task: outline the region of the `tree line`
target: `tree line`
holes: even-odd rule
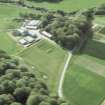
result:
[[[57,96],[51,96],[47,86],[43,79],[38,79],[34,73],[26,67],[26,65],[21,64],[18,59],[10,57],[7,53],[1,50],[0,51],[0,105],[69,105],[65,100],[61,99]]]
[[[87,10],[85,11],[81,11],[77,13],[74,15],[69,16],[69,15],[62,13],[64,12],[57,13],[53,14],[55,13],[47,13],[43,16],[41,17],[42,23],[40,27],[41,29],[46,31],[52,34],[53,35],[52,40],[54,40],[59,44],[65,48],[71,49],[76,45],[77,45],[83,41],[86,37],[90,37],[92,34],[92,30],[91,26],[92,28],[93,12],[91,10]]]
[[[56,3],[61,1],[63,0],[0,0],[0,2],[7,3],[18,3],[23,4],[27,1],[42,2],[52,2]]]

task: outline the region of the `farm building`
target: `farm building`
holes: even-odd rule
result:
[[[20,39],[19,42],[21,45],[26,45],[27,43],[28,42],[24,39]]]
[[[20,27],[20,28],[16,30],[19,34],[20,32],[20,35],[24,35],[22,36],[26,35],[26,33],[27,29],[24,27]]]
[[[37,26],[24,26],[28,29],[32,29],[30,30],[34,29],[37,29]]]
[[[27,22],[27,26],[36,26],[40,25],[41,21],[39,20],[29,20],[29,22]]]
[[[24,38],[28,43],[32,43],[35,39],[29,36],[27,36]]]
[[[36,32],[35,30],[28,30],[27,32],[29,33],[27,34],[33,37],[37,37]]]
[[[40,32],[45,36],[49,38],[53,37],[52,36],[51,34],[45,31]]]
[[[27,22],[26,23],[24,27],[26,27],[28,29],[37,29],[38,27],[41,23],[41,21],[39,20],[30,20]]]

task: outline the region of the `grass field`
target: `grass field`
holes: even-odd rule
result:
[[[105,16],[99,16],[101,15],[97,16],[99,15],[95,16],[95,18],[94,22],[101,25],[105,25]]]
[[[3,34],[1,31],[0,36],[0,49],[4,50],[5,51],[10,54],[15,54],[23,49],[22,48],[21,46],[20,48],[19,44],[18,46],[15,41],[10,38],[8,34],[3,32]]]
[[[20,14],[23,13],[27,13],[32,11],[26,8],[20,7],[19,6],[17,7],[16,5],[6,4],[1,4],[0,7],[0,31],[2,29],[13,28],[13,25],[15,28],[17,24],[18,27],[18,23],[15,21],[13,21],[13,19],[19,17]]]
[[[54,10],[63,10],[70,11],[75,10],[84,9],[92,7],[94,7],[100,4],[105,3],[105,0],[62,0],[61,2],[57,3],[51,3],[45,2],[37,3],[35,2],[30,4],[34,4],[32,5],[39,7],[43,7]]]
[[[101,43],[101,44],[98,42],[94,40],[90,40],[92,41],[89,41],[83,50],[83,52],[81,54],[74,56],[74,59],[70,65],[67,71],[65,78],[63,89],[64,94],[67,99],[70,100],[71,104],[72,105],[100,105],[101,103],[105,98],[105,64],[105,44]]]
[[[5,50],[7,53],[11,54],[15,54],[20,51],[23,50],[21,49],[23,48],[16,44],[16,42],[12,39],[11,38],[6,31],[8,30],[6,29],[13,29],[19,26],[20,23],[18,23],[15,21],[13,21],[14,18],[19,17],[20,12],[21,13],[30,12],[30,10],[25,8],[19,7],[15,6],[17,5],[5,4],[0,4],[0,49]]]
[[[44,40],[41,40],[43,41],[37,43],[36,45],[32,46],[29,48],[25,50],[23,51],[25,52],[20,53],[20,55],[26,62],[27,63],[30,65],[35,67],[37,71],[38,70],[41,74],[43,78],[44,75],[47,76],[46,82],[47,82],[49,86],[51,91],[54,92],[58,91],[57,90],[57,86],[59,81],[59,77],[64,65],[67,55],[66,51],[65,51],[58,46],[55,47],[55,46]]]

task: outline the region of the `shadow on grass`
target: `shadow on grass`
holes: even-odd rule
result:
[[[62,2],[64,0],[29,0],[37,3],[45,3],[43,2],[52,3],[56,3],[54,4]]]
[[[81,50],[81,54],[86,54],[97,58],[105,60],[105,44],[101,42],[94,40],[88,40],[88,41]]]

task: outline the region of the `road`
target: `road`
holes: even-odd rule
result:
[[[69,63],[72,57],[72,51],[71,51],[69,52],[68,53],[68,57],[66,61],[61,75],[58,89],[58,96],[62,98],[63,96],[63,90],[62,89],[65,76],[66,71],[69,65]]]
[[[46,40],[52,44],[56,46],[58,44],[56,42],[48,38],[40,33],[40,30],[36,30],[36,34],[42,38]]]

